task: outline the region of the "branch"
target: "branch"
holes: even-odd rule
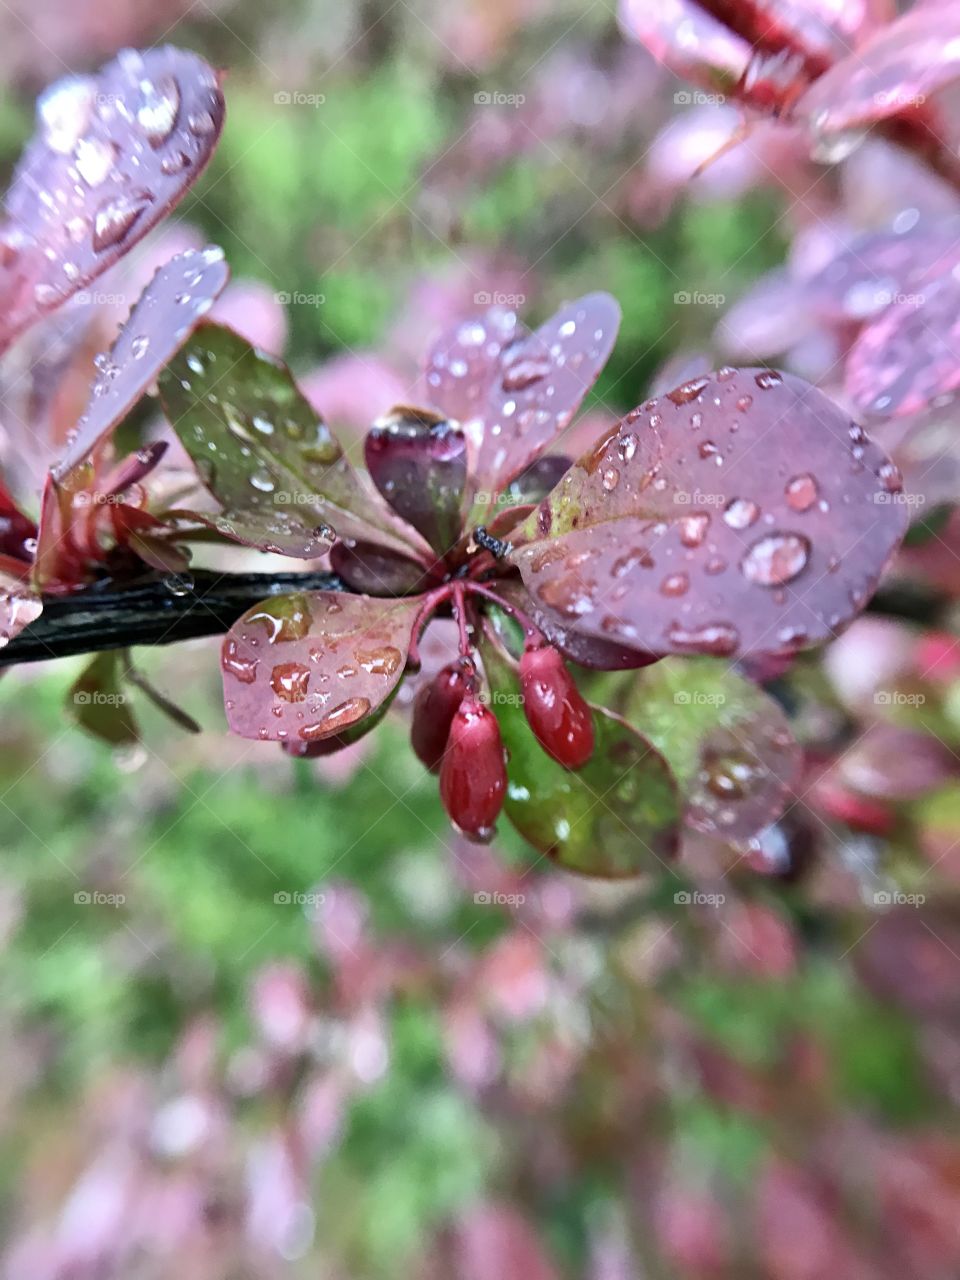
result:
[[[226,632],[242,613],[266,597],[297,590],[349,590],[338,576],[329,572],[224,574],[208,570],[193,571],[193,588],[182,595],[174,594],[159,576],[122,585],[110,579],[72,593],[44,596],[44,613],[0,651],[0,667],[139,645],[162,645]]]

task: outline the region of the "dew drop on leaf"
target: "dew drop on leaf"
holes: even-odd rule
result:
[[[781,586],[795,579],[805,567],[808,561],[810,550],[809,540],[799,534],[778,532],[763,537],[750,548],[741,562],[741,570],[748,580],[761,586]]]

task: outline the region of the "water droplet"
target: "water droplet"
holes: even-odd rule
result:
[[[366,673],[387,676],[392,676],[399,668],[404,660],[401,652],[393,646],[384,646],[369,650],[361,650],[357,652],[356,659],[360,666]]]
[[[749,581],[762,586],[780,586],[795,579],[805,567],[809,558],[810,544],[808,539],[795,533],[774,533],[765,536],[752,545],[741,562],[741,570]]]
[[[134,359],[141,359],[146,353],[149,348],[149,337],[145,335],[138,335],[132,339],[131,346],[131,353]]]
[[[166,590],[175,596],[182,597],[191,593],[195,585],[192,575],[188,573],[173,573],[165,575],[162,579],[162,583]]]
[[[105,181],[114,165],[116,157],[116,149],[110,141],[96,137],[92,138],[82,138],[77,144],[75,154],[75,162],[77,170],[88,186],[92,188],[99,186]]]
[[[686,404],[700,396],[703,390],[709,385],[710,379],[702,376],[683,383],[678,387],[666,393],[668,399],[678,406]]]
[[[902,474],[896,465],[889,461],[882,464],[877,474],[887,492],[892,493],[902,492],[903,482]]]
[[[786,486],[785,490],[786,500],[791,509],[800,513],[807,511],[817,500],[819,496],[819,490],[815,479],[810,473],[804,473],[791,479]]]
[[[168,138],[174,127],[180,104],[180,89],[174,77],[166,75],[159,78],[156,83],[143,80],[140,85],[140,98],[136,113],[137,122],[153,148],[157,148]]]
[[[636,435],[629,433],[620,439],[618,445],[618,453],[622,461],[628,462],[634,457],[638,445],[638,441]]]
[[[760,508],[756,503],[742,498],[734,498],[725,508],[723,516],[724,522],[730,527],[736,529],[746,529],[756,522],[760,513]]]
[[[731,624],[716,622],[693,628],[687,628],[678,623],[672,624],[667,633],[668,639],[674,647],[683,651],[708,654],[715,656],[728,656],[736,651],[740,643],[739,632]]]
[[[303,702],[306,698],[311,674],[308,668],[299,662],[289,662],[274,666],[271,672],[270,683],[275,694],[283,701],[289,703]]]
[[[274,491],[275,487],[275,481],[265,469],[258,469],[251,474],[249,478],[249,482],[253,488],[264,493],[270,493]]]
[[[618,486],[620,479],[620,472],[614,468],[607,468],[602,475],[602,486],[605,491],[612,492]]]
[[[166,175],[172,175],[180,172],[188,166],[190,162],[189,156],[183,151],[177,150],[163,157],[161,161],[161,171]]]
[[[90,123],[96,96],[96,83],[90,79],[83,77],[69,77],[56,83],[46,90],[37,103],[37,110],[44,142],[55,152],[66,155],[71,153]]]
[[[269,643],[281,643],[302,639],[308,634],[313,621],[307,596],[302,593],[289,593],[262,602],[253,611],[245,615],[243,621],[248,624],[261,623],[267,628]]]
[[[762,370],[755,375],[755,381],[757,386],[762,390],[773,389],[783,382],[782,374],[774,370]]]
[[[303,741],[315,741],[341,731],[361,719],[370,712],[372,704],[367,697],[354,697],[336,706],[317,723],[300,727],[299,736]]]
[[[684,546],[691,547],[697,547],[701,545],[707,533],[710,523],[710,516],[704,512],[681,517],[678,522],[680,533],[680,539]]]
[[[736,402],[737,407],[740,412],[745,412],[752,406],[753,402],[752,396],[748,394],[743,394]]]
[[[94,221],[93,246],[95,251],[100,252],[118,243],[131,229],[151,202],[152,197],[143,191],[129,196],[123,195],[110,198],[97,210]]]
[[[232,675],[242,683],[249,684],[254,683],[259,660],[254,657],[249,657],[241,655],[237,641],[234,637],[228,636],[224,643],[221,656],[221,664],[224,670]]]
[[[526,358],[521,357],[505,369],[502,376],[502,389],[509,393],[521,391],[541,380],[548,375],[552,367],[547,359],[530,357]]]
[[[683,573],[678,573],[666,577],[661,584],[660,589],[661,593],[666,596],[675,597],[684,595],[687,591],[689,587],[689,579],[687,574]]]
[[[216,125],[212,115],[206,109],[189,115],[187,123],[190,131],[194,136],[201,137],[207,136],[215,131]]]

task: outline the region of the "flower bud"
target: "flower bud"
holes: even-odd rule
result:
[[[433,679],[419,689],[414,702],[411,732],[411,744],[416,755],[432,773],[439,769],[447,744],[453,719],[473,680],[474,674],[473,664],[461,659],[442,668]]]
[[[594,729],[592,713],[575,684],[557,650],[549,646],[526,649],[520,661],[520,678],[524,709],[528,723],[541,746],[553,759],[568,769],[579,769],[590,759],[594,748]]]
[[[503,804],[507,783],[504,753],[496,716],[472,694],[468,694],[454,715],[440,773],[440,794],[445,809],[452,822],[466,835],[479,840],[489,840],[493,834],[494,824]]]

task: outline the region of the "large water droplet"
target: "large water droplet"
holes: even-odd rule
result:
[[[551,369],[549,361],[541,357],[521,357],[505,369],[502,376],[502,389],[507,392],[515,392],[524,390],[547,376]]]
[[[270,679],[271,688],[280,699],[288,703],[303,702],[306,698],[311,674],[308,668],[299,662],[289,662],[273,666]]]
[[[89,187],[94,188],[100,185],[105,181],[114,165],[116,157],[116,149],[110,141],[96,137],[92,138],[83,138],[76,144],[75,161],[77,171]]]
[[[678,522],[680,533],[680,539],[684,546],[693,548],[701,545],[707,533],[710,523],[710,516],[704,512],[682,517]]]
[[[736,651],[740,643],[740,635],[736,628],[727,623],[715,622],[692,628],[688,628],[678,623],[673,623],[667,633],[670,643],[679,650],[718,656],[728,656]]]
[[[804,473],[791,479],[786,486],[785,494],[788,505],[795,511],[801,513],[807,511],[817,500],[819,496],[818,486],[814,477],[808,473]]]
[[[668,399],[678,406],[686,404],[697,398],[708,385],[711,380],[707,377],[697,377],[666,393]]]
[[[756,522],[760,513],[760,507],[755,503],[746,499],[734,498],[725,508],[723,516],[724,522],[730,527],[736,529],[746,529]]]
[[[100,252],[118,243],[128,233],[150,203],[152,198],[144,191],[129,196],[121,195],[109,199],[97,210],[94,221],[93,248]]]
[[[180,104],[180,94],[179,87],[174,77],[166,75],[154,82],[142,81],[140,87],[140,99],[136,114],[137,122],[153,148],[159,147],[169,136],[175,124]]]
[[[809,558],[810,544],[808,539],[795,533],[772,533],[755,542],[741,562],[741,570],[748,580],[762,586],[781,586],[795,579],[805,567]]]
[[[96,96],[96,84],[86,77],[71,77],[55,83],[38,99],[37,108],[43,140],[53,151],[66,155],[72,152],[78,141],[89,127]]]

